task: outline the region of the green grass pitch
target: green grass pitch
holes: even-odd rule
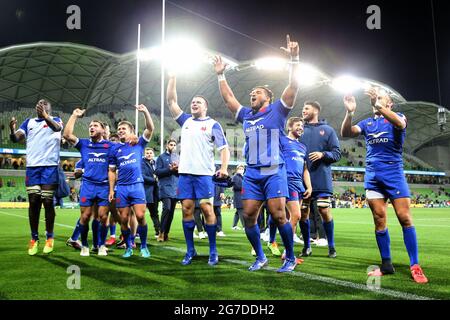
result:
[[[334,209],[336,247],[338,255],[337,259],[327,259],[327,248],[312,247],[313,255],[309,257],[291,274],[277,274],[276,270],[281,264],[281,259],[271,256],[264,245],[270,263],[269,268],[255,273],[248,272],[247,268],[254,259],[249,252],[251,248],[243,231],[231,231],[232,210],[223,210],[223,221],[226,237],[217,239],[220,259],[220,264],[214,267],[207,266],[208,252],[208,241],[195,239],[196,247],[199,255],[190,266],[182,266],[180,262],[184,255],[185,246],[181,223],[181,215],[178,209],[174,219],[169,242],[156,243],[148,213],[150,250],[152,255],[150,259],[139,258],[135,249],[135,256],[128,260],[121,258],[122,250],[115,249],[107,258],[98,256],[80,257],[79,252],[65,245],[79,214],[77,210],[57,209],[54,252],[47,256],[43,254],[44,232],[43,209],[41,213],[40,234],[41,241],[40,252],[31,258],[27,253],[29,231],[26,209],[0,209],[0,265],[2,269],[0,276],[0,299],[84,299],[88,300],[117,299],[208,300],[249,299],[253,300],[268,299],[296,300],[315,299],[450,299],[450,279],[447,274],[450,263],[450,209],[412,209],[419,242],[419,256],[424,270],[429,279],[429,284],[421,285],[412,282],[409,271],[409,261],[403,242],[401,229],[391,208],[388,217],[393,259],[397,274],[380,278],[380,289],[368,289],[366,272],[369,266],[378,264],[380,259],[375,240],[372,218],[369,209]],[[67,281],[71,274],[67,272],[68,267],[74,265],[80,268],[80,289],[67,289]],[[296,245],[296,255],[300,252],[302,246]],[[277,242],[281,242],[277,234]]]

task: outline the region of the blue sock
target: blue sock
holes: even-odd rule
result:
[[[108,231],[108,227],[105,225],[101,224],[100,227],[99,245],[100,246],[105,245],[106,240]]]
[[[262,247],[260,239],[260,229],[258,224],[253,225],[255,226],[249,227],[245,227],[245,231],[246,235],[257,255],[257,259],[259,260],[263,260],[266,258],[264,253]]]
[[[82,245],[85,247],[89,247],[88,240],[89,224],[83,225],[81,223],[79,224],[81,239]]]
[[[97,219],[93,219],[92,224],[93,243],[93,245],[96,249],[98,247],[99,239],[99,229],[100,223]]]
[[[282,225],[278,226],[278,229],[284,245],[286,252],[286,258],[291,260],[295,259],[295,257],[293,247],[294,244],[293,239],[293,233],[292,226],[289,221]]]
[[[277,227],[276,226],[275,222],[273,220],[271,215],[269,215],[268,223],[269,227],[269,243],[271,243],[275,242],[276,234]]]
[[[131,232],[129,239],[130,237],[130,241],[131,245],[135,244],[135,240],[136,234],[132,234]]]
[[[132,248],[131,237],[131,232],[130,228],[129,228],[125,230],[121,230],[123,238],[126,244],[126,248]]]
[[[46,238],[47,240],[51,238],[54,238],[54,233],[53,232],[51,233],[46,232]]]
[[[75,241],[78,240],[78,239],[80,235],[80,220],[79,218],[76,224],[75,228],[71,237],[71,239]]]
[[[208,235],[209,244],[210,250],[210,254],[215,253],[217,253],[216,242],[216,234],[217,224],[215,224],[209,225],[205,223],[205,229]]]
[[[147,224],[144,226],[138,226],[137,231],[138,235],[139,234],[141,242],[141,249],[146,248],[147,246],[147,240],[148,226]]]
[[[112,225],[110,225],[109,228],[110,232],[110,236],[115,237],[116,233],[116,224]]]
[[[332,220],[328,222],[323,222],[323,226],[327,237],[328,245],[329,248],[334,248],[335,244],[334,243],[334,220]]]
[[[304,248],[310,248],[310,220],[308,219],[304,221],[304,222],[300,220],[300,227],[304,243]]]
[[[39,238],[38,233],[33,233],[32,231],[31,236],[33,240],[39,240]]]
[[[376,235],[376,239],[380,253],[382,259],[391,259],[390,244],[390,238],[389,233],[387,228],[384,230],[375,232]]]
[[[412,266],[416,264],[419,264],[418,255],[418,247],[417,240],[416,231],[414,226],[410,226],[412,227],[403,228],[403,235],[404,241],[410,260],[410,266]]]
[[[182,223],[183,225],[183,229],[185,237],[187,248],[187,252],[191,254],[195,251],[194,244],[193,235],[195,226],[195,222],[194,220],[190,220],[186,221],[184,219]]]

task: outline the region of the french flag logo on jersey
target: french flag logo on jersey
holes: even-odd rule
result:
[[[319,132],[321,136],[324,136],[325,132],[324,130],[320,130]]]

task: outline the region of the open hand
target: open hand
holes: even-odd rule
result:
[[[224,62],[223,61],[221,57],[221,56],[216,55],[214,58],[213,65],[214,63],[214,69],[217,75],[222,74],[223,74],[228,64]]]

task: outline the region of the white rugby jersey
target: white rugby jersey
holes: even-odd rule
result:
[[[222,127],[218,122],[208,117],[204,119],[196,119],[190,115],[183,112],[175,119],[181,127],[180,161],[178,171],[181,174],[204,175],[214,175],[215,171],[214,156],[214,144],[219,151],[228,146]]]
[[[18,130],[24,133],[26,137],[26,167],[49,166],[54,166],[59,164],[60,156],[60,148],[61,134],[62,130],[58,132],[53,131],[48,125],[44,119],[34,118],[32,119],[28,118],[23,122]],[[52,117],[54,121],[63,126],[61,119],[57,117]]]

